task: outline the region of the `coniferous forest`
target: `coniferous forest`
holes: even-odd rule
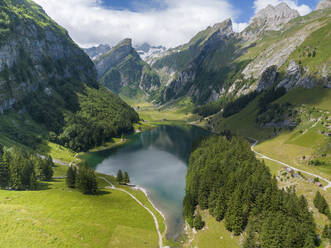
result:
[[[228,139],[224,137],[211,137],[200,144],[190,156],[187,178],[186,193],[184,201],[184,215],[188,223],[194,228],[197,222],[196,218],[200,219],[197,209],[206,210],[219,221],[224,221],[226,228],[235,235],[239,235],[246,230],[247,234],[244,244],[244,248],[263,247],[267,248],[280,247],[288,248],[305,247],[315,247],[319,241],[315,229],[315,224],[312,214],[308,209],[307,200],[302,196],[297,196],[293,188],[282,190],[278,189],[276,179],[272,177],[268,169],[263,162],[259,162],[251,150],[248,142],[241,138],[233,137]],[[201,225],[195,228],[201,229]]]

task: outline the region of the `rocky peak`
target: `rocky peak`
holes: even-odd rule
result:
[[[281,3],[275,6],[269,5],[264,9],[263,9],[257,13],[255,17],[253,18],[252,23],[256,24],[260,26],[266,30],[279,30],[283,24],[287,23],[288,22],[292,19],[297,17],[300,16],[299,12],[296,10],[292,9],[285,3]]]
[[[115,47],[120,47],[124,46],[132,48],[132,39],[128,38],[125,39],[119,42],[117,46]]]
[[[331,8],[331,0],[321,0],[318,4],[316,8],[316,10],[320,10],[324,9]]]
[[[295,18],[300,16],[298,11],[290,8],[286,3],[281,3],[275,6],[269,5],[265,8],[259,11],[252,19],[249,26],[242,32],[243,37],[247,39],[252,39],[254,40],[257,36],[265,31],[269,31],[273,30],[277,31],[281,29],[283,25],[287,23],[291,20]]]
[[[215,24],[213,27],[213,29],[223,35],[229,36],[229,35],[233,34],[233,28],[232,21],[229,17],[229,19],[227,19],[221,23]]]

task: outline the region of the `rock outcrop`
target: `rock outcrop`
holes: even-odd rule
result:
[[[258,82],[257,91],[262,91],[262,90],[270,88],[274,83],[277,76],[277,66],[274,65],[269,67],[262,73],[261,77]]]
[[[260,10],[252,19],[249,26],[242,32],[244,38],[252,40],[257,38],[258,36],[266,31],[276,31],[282,29],[283,25],[287,23],[291,20],[295,18],[300,16],[299,12],[290,8],[286,3],[281,3],[275,6],[269,5],[264,9]]]
[[[321,0],[318,4],[316,8],[316,10],[319,10],[331,8],[331,0]]]
[[[288,90],[299,87],[307,88],[311,88],[315,86],[317,82],[313,78],[309,76],[309,71],[301,66],[296,64],[295,61],[291,61],[287,69],[287,72],[284,79],[278,84],[278,87],[283,87],[287,89]]]

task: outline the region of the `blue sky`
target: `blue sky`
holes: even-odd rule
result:
[[[292,8],[298,10],[301,15],[305,15],[311,12],[315,7],[319,0],[34,0],[44,8],[48,15],[69,31],[70,36],[80,45],[84,47],[100,44],[109,44],[113,46],[124,38],[132,38],[134,44],[140,44],[147,42],[153,45],[163,45],[167,47],[174,47],[186,43],[198,32],[208,27],[221,22],[230,17],[233,22],[233,27],[236,32],[243,30],[249,23],[254,14],[268,5],[276,5],[282,2],[286,3]]]

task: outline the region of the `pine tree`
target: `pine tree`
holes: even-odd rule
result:
[[[9,176],[10,178],[9,169],[9,162],[10,158],[9,157],[9,153],[5,151],[2,150],[2,146],[1,148],[0,159],[0,188],[4,188],[8,187],[9,183]]]
[[[32,190],[36,190],[37,188],[37,182],[36,177],[34,173],[32,173],[30,177],[30,189]]]
[[[325,214],[330,220],[331,218],[331,216],[329,207],[327,202],[323,196],[321,195],[319,191],[317,191],[313,201],[314,205],[319,211],[321,213]]]
[[[197,214],[194,218],[193,222],[193,226],[196,230],[200,230],[204,227],[205,223],[202,219],[201,215],[199,214]]]
[[[130,179],[128,173],[129,172],[124,172],[123,183],[126,184],[130,183]]]
[[[121,184],[123,180],[123,174],[121,170],[122,169],[119,169],[117,174],[117,178],[116,178],[118,183],[120,183]]]
[[[95,174],[93,170],[89,168],[87,164],[83,164],[85,165],[80,166],[78,171],[77,174],[75,182],[76,188],[80,191],[85,194],[95,194],[97,191],[98,185],[97,187],[97,182]]]
[[[243,230],[244,226],[244,219],[242,206],[240,194],[239,190],[236,190],[233,195],[229,202],[227,211],[225,217],[225,221],[226,227],[229,231],[233,231],[235,235],[239,235]]]
[[[53,171],[53,164],[52,159],[47,159],[43,161],[42,160],[40,171],[40,179],[44,181],[50,181],[52,178],[54,172]]]
[[[249,227],[248,234],[248,235],[244,242],[243,247],[244,248],[256,248],[256,238],[254,233],[252,229],[250,228]]]
[[[67,171],[66,182],[67,186],[71,188],[74,188],[75,186],[76,172],[76,168],[75,168],[72,166],[70,166]]]

